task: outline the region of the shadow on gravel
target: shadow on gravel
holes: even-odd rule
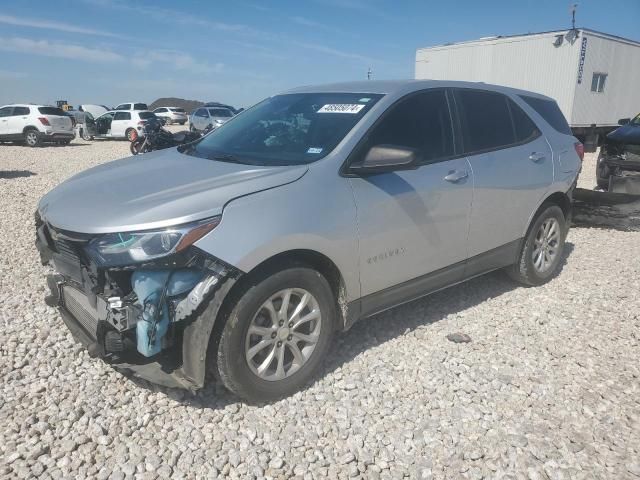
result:
[[[640,231],[640,195],[635,195],[624,193],[598,192],[579,188],[574,191],[573,212],[573,225],[581,227],[587,227],[604,228],[625,231]]]
[[[347,332],[337,336],[333,347],[329,352],[322,376],[329,374],[355,358],[362,352],[408,333],[422,326],[433,324],[451,315],[474,307],[486,301],[522,286],[509,278],[503,271],[495,271],[394,308],[358,322]],[[558,274],[560,274],[568,262],[569,257],[575,248],[573,243],[567,241]]]
[[[9,171],[0,171],[0,179],[7,179],[24,178],[32,176],[37,175],[37,174],[31,171],[25,170],[13,170]]]
[[[494,298],[521,286],[513,281],[503,271],[495,271],[463,283],[397,307],[358,322],[347,332],[338,332],[335,337],[334,344],[329,350],[324,365],[316,376],[315,380],[326,376],[354,359],[362,352],[408,333],[419,327],[435,323],[450,315],[469,309],[489,299]],[[127,376],[128,380],[145,389],[164,393],[170,398],[184,405],[200,409],[221,409],[230,408],[231,414],[235,412],[242,401],[233,395],[209,373],[205,382],[205,387],[194,394],[184,390],[162,387],[141,379]],[[559,272],[560,274],[575,247],[571,242],[567,241]],[[269,403],[251,405],[260,407]]]

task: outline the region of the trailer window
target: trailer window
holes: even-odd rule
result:
[[[519,97],[526,102],[531,107],[553,128],[560,133],[571,135],[573,134],[564,116],[555,101],[523,95]]]
[[[592,79],[591,90],[592,92],[601,93],[604,91],[605,84],[608,74],[602,73],[594,73]]]

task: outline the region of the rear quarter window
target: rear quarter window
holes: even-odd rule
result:
[[[47,115],[53,115],[62,116],[66,115],[64,111],[62,109],[55,107],[39,107],[38,110],[40,114]]]
[[[520,98],[526,102],[531,107],[554,129],[560,133],[568,135],[572,135],[572,132],[565,118],[556,102],[552,100],[548,100],[530,96],[520,95]]]
[[[516,142],[523,143],[530,141],[541,135],[540,131],[534,122],[529,117],[516,103],[509,99],[509,105],[513,121],[516,138]]]

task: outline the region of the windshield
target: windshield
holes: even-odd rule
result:
[[[171,111],[180,113],[184,113],[186,111],[182,108],[170,108]]]
[[[281,95],[269,98],[239,115],[213,131],[198,142],[185,149],[184,153],[198,157],[258,165],[289,165],[310,163],[324,157],[333,150],[336,146],[382,96],[374,94],[340,93],[301,93]]]
[[[227,109],[221,108],[215,108],[211,109],[208,109],[209,111],[210,116],[215,117],[232,117],[233,115],[231,111]]]
[[[640,125],[640,114],[639,114],[633,119],[632,119],[630,123],[634,125]]]

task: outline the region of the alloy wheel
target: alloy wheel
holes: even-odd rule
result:
[[[263,380],[272,381],[282,380],[292,375],[303,367],[311,357],[320,337],[322,316],[318,302],[309,291],[299,288],[289,288],[276,293],[263,303],[251,321],[245,339],[245,358],[252,372]]]
[[[533,267],[540,273],[545,273],[551,268],[559,252],[560,236],[560,225],[556,218],[547,218],[540,226],[536,234],[534,241],[534,246],[532,252]]]
[[[29,146],[33,146],[36,145],[38,140],[37,135],[34,131],[29,131],[26,136],[26,140]]]

